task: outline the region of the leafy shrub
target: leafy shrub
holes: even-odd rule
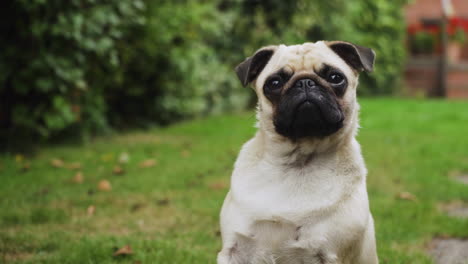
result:
[[[180,119],[244,108],[249,100],[253,102],[253,93],[239,84],[233,71],[234,66],[263,45],[284,43],[292,44],[323,39],[334,40],[346,40],[374,48],[377,53],[376,73],[363,76],[359,92],[363,94],[389,94],[397,87],[404,57],[403,42],[404,26],[401,9],[406,1],[366,0],[353,1],[339,0],[316,1],[296,0],[231,0],[196,1],[104,0],[19,0],[6,2],[0,13],[6,23],[0,24],[1,33],[0,44],[3,48],[0,58],[0,136],[7,137],[25,133],[47,138],[69,131],[95,132],[115,127],[154,124],[166,124]]]
[[[122,113],[114,117],[118,123],[125,123],[132,119],[127,117],[136,116],[145,124],[148,120],[153,120],[159,123],[167,123],[184,118],[244,108],[247,96],[244,90],[238,85],[232,70],[232,66],[223,57],[223,41],[230,38],[228,34],[232,27],[231,20],[233,16],[232,12],[219,12],[216,1],[207,1],[202,4],[192,1],[166,1],[162,0],[157,2],[148,2],[146,26],[139,30],[133,30],[127,37],[127,43],[118,47],[123,57],[121,61],[123,71],[119,73],[119,96],[113,98],[109,102],[112,108]]]
[[[142,13],[145,4],[140,0],[102,1],[96,0],[71,0],[67,1],[53,0],[20,0],[16,1],[8,1],[0,11],[3,20],[9,22],[0,24],[2,34],[0,44],[4,49],[0,55],[0,122],[3,132],[8,131],[11,136],[22,132],[37,134],[47,137],[78,125],[92,129],[102,129],[107,127],[105,113],[106,107],[101,87],[96,86],[92,77],[98,78],[101,76],[93,76],[93,71],[100,67],[117,67],[119,63],[115,47],[118,40],[123,37],[125,27],[134,24],[142,24],[144,17]]]
[[[403,6],[409,1],[405,0],[397,0],[393,1],[379,0],[361,0],[357,2],[348,1],[349,14],[351,19],[348,25],[349,27],[343,35],[343,38],[356,43],[373,48],[377,54],[375,72],[370,75],[363,75],[361,82],[360,93],[366,95],[387,95],[398,91],[402,74],[403,66],[405,62],[405,46],[403,44],[406,30],[406,26],[402,11]]]

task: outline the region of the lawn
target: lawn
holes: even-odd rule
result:
[[[46,146],[31,153],[0,154],[0,263],[168,263],[215,263],[216,254],[220,247],[218,214],[229,185],[229,178],[235,158],[242,144],[254,134],[255,113],[247,112],[180,123],[167,128],[133,132],[98,138],[85,145]],[[361,99],[361,126],[359,138],[368,168],[368,187],[372,212],[375,219],[378,251],[381,263],[432,263],[425,251],[430,241],[435,236],[468,237],[468,220],[447,216],[440,208],[454,201],[468,202],[468,186],[456,182],[453,177],[461,173],[468,174],[468,104],[463,102],[389,99]],[[121,254],[113,257],[116,250],[128,244],[133,254]]]

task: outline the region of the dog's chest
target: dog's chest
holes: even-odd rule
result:
[[[279,220],[262,220],[253,222],[251,232],[251,236],[250,247],[253,251],[251,255],[252,259],[273,258],[275,264],[306,263],[328,264],[335,263],[337,258],[336,253],[328,244],[326,237],[326,230],[320,230],[311,226],[305,225],[299,225]],[[310,233],[314,233],[313,237]]]
[[[294,168],[282,169],[266,164],[259,163],[256,168],[240,168],[234,173],[231,189],[235,211],[246,217],[240,217],[238,233],[245,247],[244,251],[250,252],[251,256],[259,259],[258,263],[299,263],[333,264],[346,255],[347,247],[352,245],[357,233],[361,232],[366,220],[366,213],[361,214],[361,208],[364,212],[365,186],[361,172],[357,170],[352,173],[343,175],[333,169],[333,165],[323,161],[320,165],[309,168],[298,169]],[[261,260],[268,257],[273,257],[276,261],[270,262]],[[347,208],[352,208],[360,213],[349,212]],[[336,247],[343,244],[345,249]]]
[[[348,264],[355,257],[353,248],[358,245],[367,224],[368,214],[358,212],[365,211],[356,200],[351,199],[330,212],[313,213],[299,221],[293,221],[280,217],[274,217],[270,219],[254,219],[249,217],[245,219],[246,229],[238,229],[235,240],[240,252],[247,258],[255,261],[245,263],[286,264],[300,264],[304,263],[319,264]],[[349,207],[354,209],[348,211]]]
[[[248,169],[244,170],[240,169],[233,175],[231,190],[239,206],[247,211],[257,219],[272,219],[278,216],[292,221],[296,221],[317,213],[323,210],[329,210],[346,197],[353,184],[353,177],[343,177],[327,167],[321,166],[317,166],[313,168],[301,168],[303,169],[291,168],[285,169],[260,164],[256,169]]]

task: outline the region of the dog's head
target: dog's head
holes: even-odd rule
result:
[[[236,67],[236,73],[244,86],[252,84],[258,96],[259,122],[269,122],[276,133],[292,140],[307,138],[324,138],[338,133],[355,122],[357,109],[356,96],[356,87],[358,83],[358,74],[362,71],[372,71],[374,62],[375,54],[371,49],[340,41],[327,42],[321,41],[314,43],[307,43],[300,45],[287,46],[283,45],[263,47]]]

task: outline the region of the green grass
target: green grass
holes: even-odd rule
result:
[[[178,124],[168,128],[144,132],[132,132],[99,139],[82,146],[48,146],[31,153],[1,154],[0,159],[0,262],[13,263],[136,263],[215,263],[216,254],[220,247],[218,214],[228,187],[230,173],[238,151],[243,143],[253,135],[254,113],[220,116]],[[368,168],[368,187],[372,212],[375,218],[378,248],[381,263],[431,263],[424,250],[433,236],[468,237],[468,221],[447,216],[439,209],[440,204],[456,200],[468,202],[468,187],[453,180],[450,175],[468,172],[468,104],[463,102],[384,99],[362,99],[361,128],[359,138]],[[75,183],[70,180],[76,174],[76,170],[51,167],[50,159],[61,159],[66,163],[81,162],[84,183]],[[125,152],[130,156],[129,162],[120,166],[126,171],[121,176],[111,171],[118,163],[119,155]],[[133,255],[112,257],[114,250],[128,244],[133,248]],[[97,183],[106,178],[112,185],[111,192],[98,191]],[[147,168],[140,168],[139,164],[146,159],[156,159],[157,165]],[[415,196],[415,200],[398,199],[400,192],[409,192]],[[94,214],[88,215],[87,208],[92,205],[96,207]],[[30,169],[21,169],[28,163]]]

